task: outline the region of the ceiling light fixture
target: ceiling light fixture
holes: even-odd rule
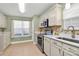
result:
[[[70,3],[66,3],[65,5],[65,9],[69,9],[70,7]]]
[[[19,10],[22,14],[23,13],[25,12],[25,4],[23,3],[18,3]]]

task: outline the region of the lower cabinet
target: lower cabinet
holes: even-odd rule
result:
[[[44,51],[46,55],[50,56],[50,55],[51,49],[50,51],[51,46],[50,39],[46,38],[44,38]]]
[[[60,48],[57,44],[59,43],[53,40],[51,40],[51,56],[61,56],[61,46]]]
[[[75,47],[71,45],[63,43],[64,42],[56,41],[55,39],[51,39],[46,37],[44,37],[44,51],[47,56],[79,56],[79,48],[77,47]]]
[[[0,32],[0,51],[6,50],[4,49],[7,48],[10,43],[10,32]]]
[[[63,43],[63,49],[62,47],[63,51],[63,55],[66,56],[66,55],[69,56],[79,56],[79,48],[74,46]]]
[[[52,46],[51,49],[51,56],[61,56],[61,49],[56,46]]]
[[[63,56],[77,56],[75,54],[70,52],[66,50],[63,51]]]

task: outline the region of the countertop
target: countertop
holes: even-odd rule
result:
[[[70,38],[72,37],[71,36],[67,34],[68,35],[64,34],[66,35],[57,35],[59,36],[55,35],[54,36],[52,35],[45,35],[43,36],[54,40],[55,40],[68,44],[79,48],[79,43],[77,43],[65,40],[56,38],[59,37],[63,37]],[[76,36],[76,38],[72,38],[73,39],[76,40],[74,39],[79,40],[79,36]]]

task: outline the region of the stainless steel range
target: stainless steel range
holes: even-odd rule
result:
[[[51,28],[46,27],[45,29],[44,27],[44,32],[40,32],[40,34],[38,34],[37,39],[37,45],[40,50],[44,53],[44,35],[52,35],[53,32]]]
[[[44,52],[44,36],[41,34],[40,33],[37,37],[37,44],[38,48],[42,51],[40,52]]]

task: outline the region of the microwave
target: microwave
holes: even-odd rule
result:
[[[49,25],[49,19],[45,19],[47,20],[43,21],[43,25],[44,27],[48,27]]]

